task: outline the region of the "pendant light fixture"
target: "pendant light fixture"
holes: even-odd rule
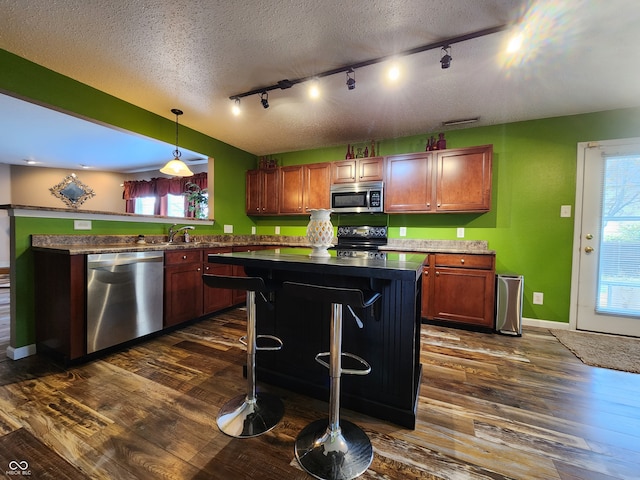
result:
[[[160,169],[160,172],[169,175],[183,177],[192,176],[193,173],[184,162],[180,160],[181,153],[178,148],[178,117],[184,113],[178,109],[172,109],[171,112],[176,115],[176,148],[174,152],[174,159],[170,161]]]

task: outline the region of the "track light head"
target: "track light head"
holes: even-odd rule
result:
[[[441,66],[442,69],[446,69],[449,68],[451,63],[452,59],[450,52],[451,47],[448,45],[441,47],[441,51],[442,55],[440,60]]]
[[[234,104],[232,107],[232,113],[236,116],[237,116],[241,113],[240,106],[240,98],[236,97],[234,97],[233,100],[234,100]]]
[[[265,91],[260,94],[260,100],[263,107],[265,109],[269,108],[268,97],[268,93]]]
[[[355,89],[356,83],[354,70],[350,68],[346,73],[347,78],[346,83],[348,90],[352,90]]]

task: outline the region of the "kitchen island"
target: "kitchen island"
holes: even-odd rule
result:
[[[241,265],[248,275],[260,276],[278,283],[292,281],[332,286],[358,288],[377,291],[383,296],[368,310],[354,310],[365,326],[361,330],[346,308],[343,320],[343,351],[358,355],[370,363],[372,370],[368,376],[343,375],[340,399],[343,407],[383,419],[408,428],[415,428],[417,401],[421,377],[420,352],[420,298],[422,265],[425,255],[418,253],[387,253],[383,259],[337,257],[334,250],[328,258],[309,257],[310,249],[300,248],[281,249],[208,255],[209,263]],[[262,351],[257,354],[257,379],[323,400],[328,400],[328,371],[314,360],[316,353],[329,350],[330,305],[312,304],[303,300],[285,295],[282,291],[276,290],[272,297],[273,308],[269,308],[261,301],[258,306],[257,317],[258,334],[277,335],[285,344],[279,352]]]

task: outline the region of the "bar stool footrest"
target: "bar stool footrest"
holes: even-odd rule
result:
[[[269,335],[256,335],[256,351],[277,351],[282,349],[283,345],[282,340],[275,336]],[[275,345],[271,346],[258,346],[257,342],[262,339],[267,339],[275,342]],[[246,336],[242,336],[239,340],[244,346],[248,346],[246,339]]]
[[[346,352],[342,352],[341,356],[347,357],[355,360],[363,365],[364,369],[347,369],[341,368],[340,372],[341,374],[356,375],[364,376],[371,372],[371,367],[369,363],[365,360],[357,355]],[[320,352],[315,357],[316,362],[322,365],[328,369],[330,369],[330,364],[323,359],[323,357],[329,357],[331,352]]]

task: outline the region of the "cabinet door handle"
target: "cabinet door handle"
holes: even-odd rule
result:
[[[183,255],[182,259],[185,260],[187,259],[187,256],[185,255]]]
[[[437,270],[435,273],[436,276],[439,276],[440,274],[439,270],[438,272]]]
[[[464,264],[465,262],[464,258],[463,258],[460,260],[461,264]]]
[[[423,272],[425,276],[428,276],[428,273],[430,272],[426,271],[424,272]]]
[[[199,266],[197,269],[198,272],[202,270],[201,269]]]

